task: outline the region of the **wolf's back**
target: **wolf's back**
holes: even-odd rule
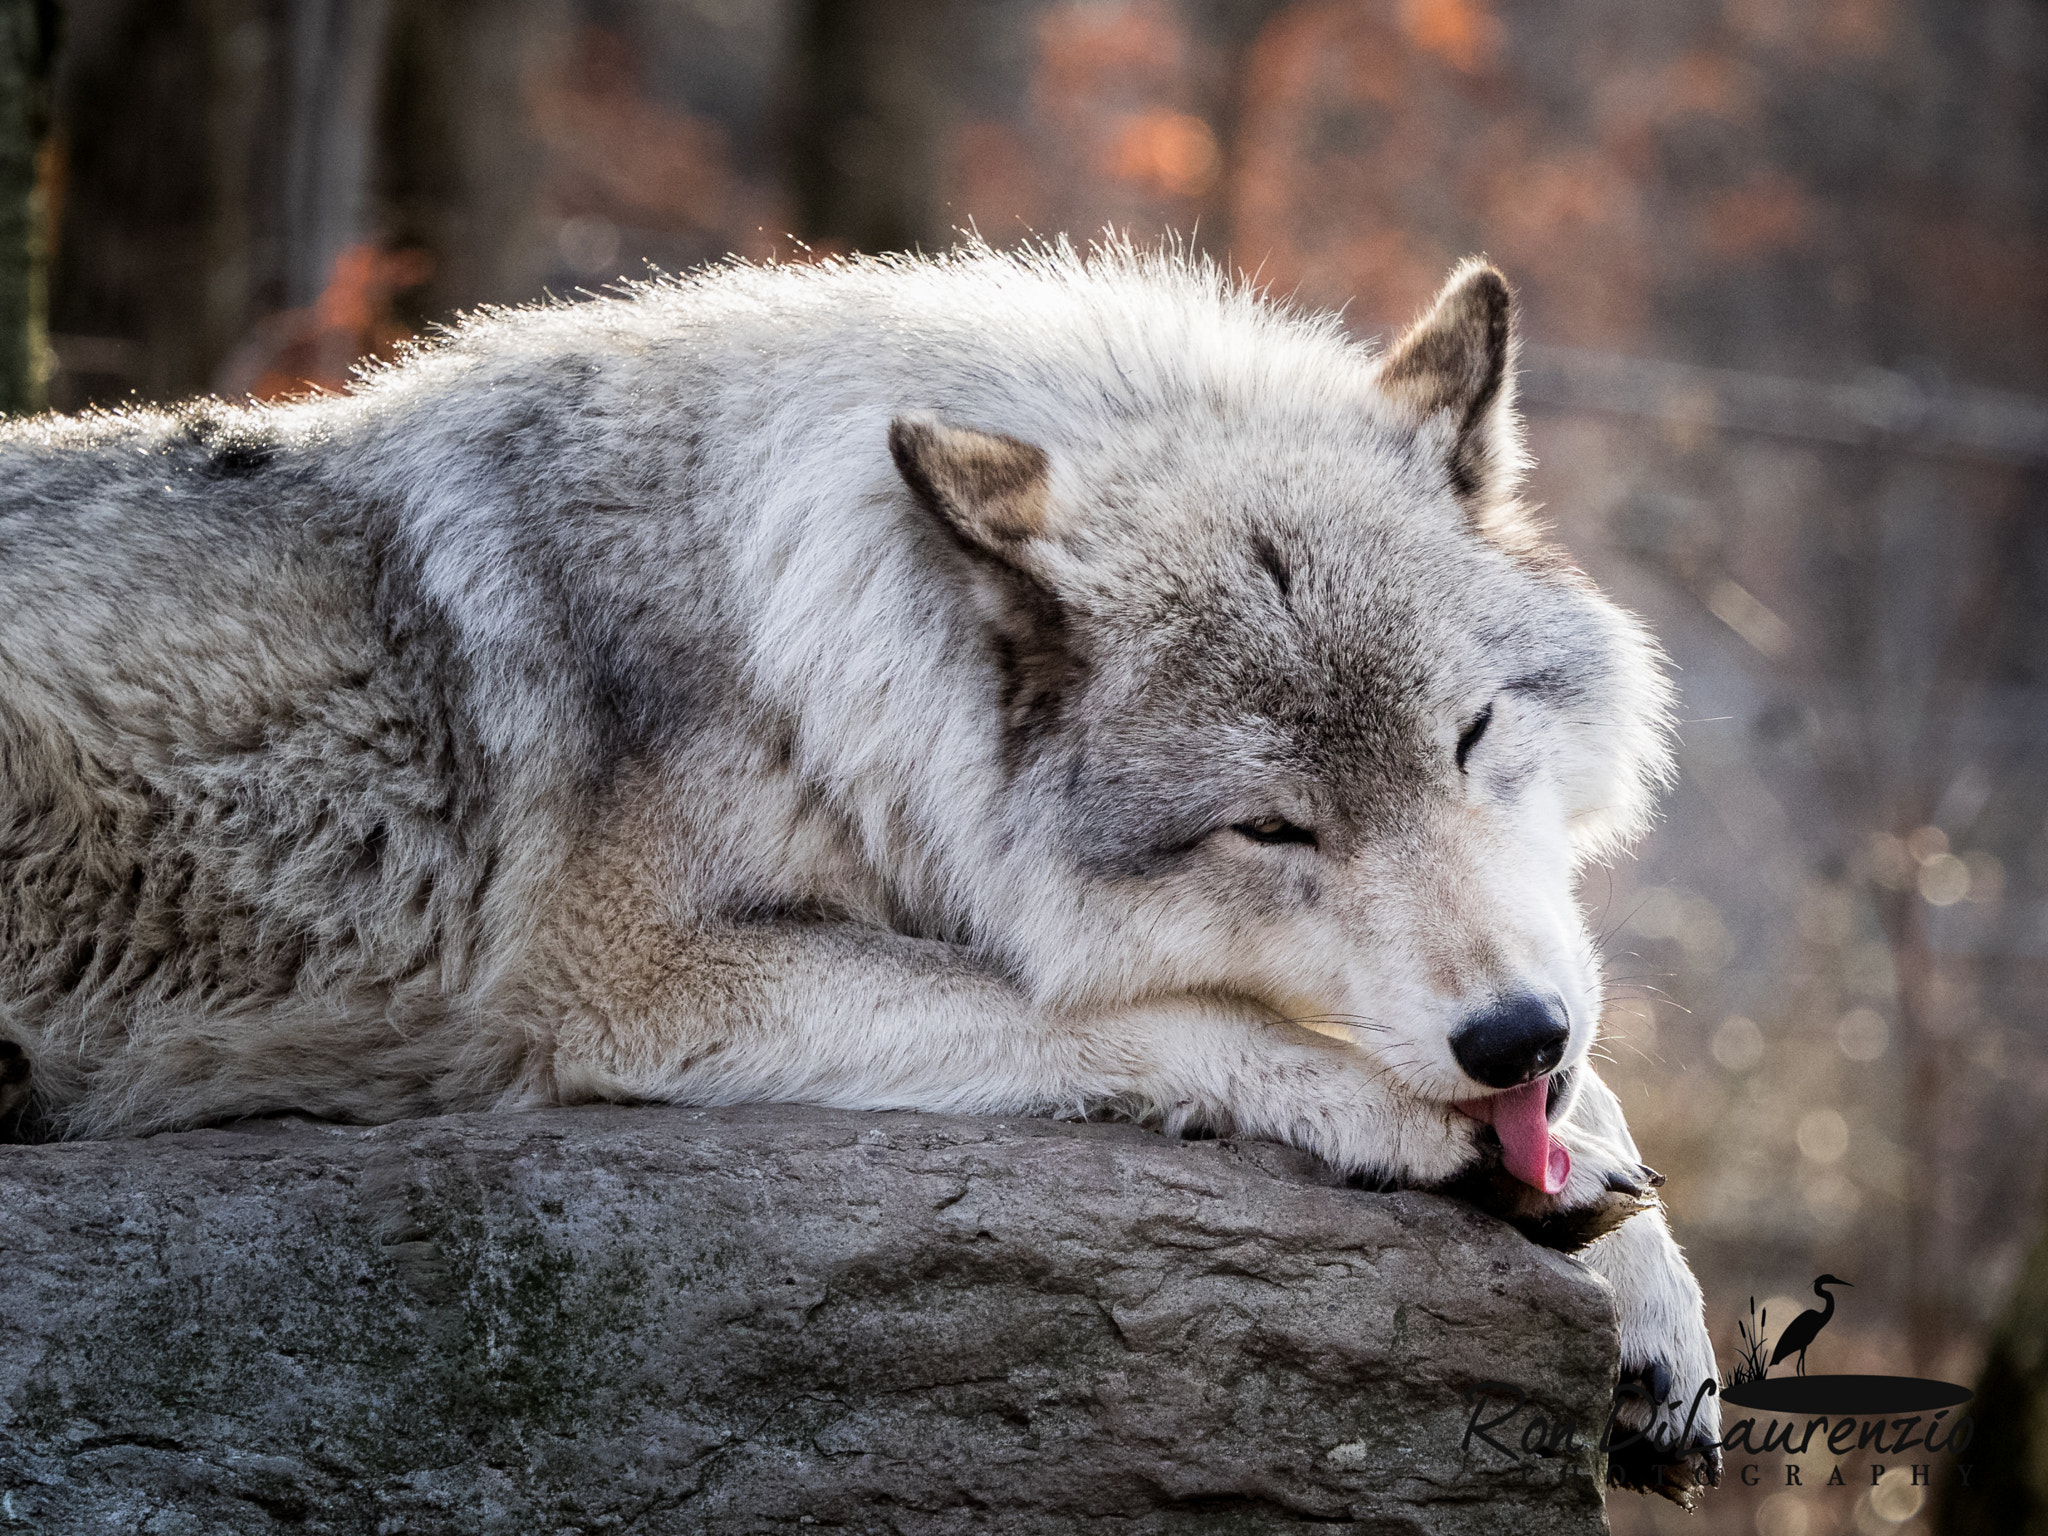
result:
[[[30,1044],[47,1128],[77,1133],[175,1123],[282,1101],[363,1114],[366,1095],[334,1097],[361,1045],[346,1018],[436,993],[462,953],[477,870],[476,787],[463,782],[458,722],[431,654],[400,644],[378,611],[378,561],[371,521],[322,483],[314,451],[264,434],[260,413],[222,410],[26,422],[0,434],[0,1026]],[[323,1036],[288,1030],[291,1011],[324,1009],[337,1027]],[[393,1113],[418,1093],[375,1089]]]

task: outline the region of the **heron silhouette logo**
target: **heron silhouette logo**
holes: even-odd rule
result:
[[[1775,1367],[1789,1356],[1796,1354],[1796,1375],[1805,1376],[1806,1350],[1832,1318],[1836,1307],[1836,1298],[1827,1287],[1834,1286],[1850,1286],[1851,1282],[1824,1274],[1815,1280],[1813,1290],[1825,1300],[1825,1307],[1803,1311],[1780,1335],[1769,1361],[1769,1367]]]
[[[1893,1414],[1936,1415],[1937,1421],[1973,1396],[1969,1388],[1926,1378],[1851,1374],[1814,1374],[1807,1371],[1807,1353],[1835,1316],[1838,1300],[1835,1288],[1855,1289],[1850,1281],[1824,1273],[1815,1279],[1812,1289],[1825,1305],[1805,1310],[1785,1326],[1774,1342],[1768,1335],[1769,1311],[1759,1314],[1751,1297],[1749,1321],[1737,1325],[1742,1344],[1728,1384],[1720,1394],[1724,1403],[1765,1413],[1883,1419]],[[1772,1376],[1770,1371],[1789,1362],[1791,1373]],[[1732,1432],[1724,1443],[1734,1448],[1738,1436]]]

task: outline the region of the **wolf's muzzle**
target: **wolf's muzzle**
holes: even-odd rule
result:
[[[1561,999],[1523,994],[1500,999],[1484,1010],[1468,1016],[1450,1036],[1449,1043],[1459,1065],[1472,1079],[1489,1087],[1506,1088],[1532,1080],[1554,1069],[1561,1060],[1569,1040],[1569,1022]]]

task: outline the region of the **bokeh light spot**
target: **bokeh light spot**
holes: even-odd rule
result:
[[[1871,1512],[1887,1523],[1898,1524],[1910,1519],[1920,1512],[1925,1499],[1927,1488],[1913,1485],[1909,1478],[1894,1479],[1888,1474],[1884,1481],[1868,1495]]]
[[[1837,1042],[1842,1054],[1852,1060],[1866,1062],[1876,1060],[1884,1054],[1889,1042],[1889,1026],[1881,1015],[1866,1006],[1848,1010],[1837,1023]]]
[[[1941,828],[1929,825],[1915,830],[1905,840],[1906,849],[1917,862],[1924,864],[1949,852],[1950,846],[1948,836]]]
[[[1970,892],[1971,882],[1969,868],[1962,859],[1946,852],[1935,855],[1921,865],[1917,879],[1917,887],[1924,900],[1937,907],[1950,906],[1960,901]]]
[[[1808,1536],[1812,1528],[1811,1517],[1803,1495],[1784,1490],[1760,1502],[1755,1515],[1755,1529],[1759,1536]]]
[[[1713,1037],[1711,1049],[1716,1060],[1725,1068],[1734,1072],[1747,1072],[1759,1064],[1765,1051],[1762,1032],[1754,1021],[1736,1014],[1725,1020]]]
[[[1849,1132],[1846,1122],[1838,1112],[1824,1108],[1811,1111],[1802,1117],[1797,1127],[1796,1138],[1803,1156],[1817,1162],[1830,1163],[1838,1161],[1847,1150]]]

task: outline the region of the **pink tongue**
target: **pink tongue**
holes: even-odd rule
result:
[[[1492,1124],[1503,1148],[1503,1161],[1508,1171],[1519,1180],[1551,1195],[1563,1190],[1572,1164],[1566,1148],[1550,1136],[1546,1112],[1549,1083],[1548,1076],[1486,1098],[1462,1102],[1455,1107],[1472,1117]]]

